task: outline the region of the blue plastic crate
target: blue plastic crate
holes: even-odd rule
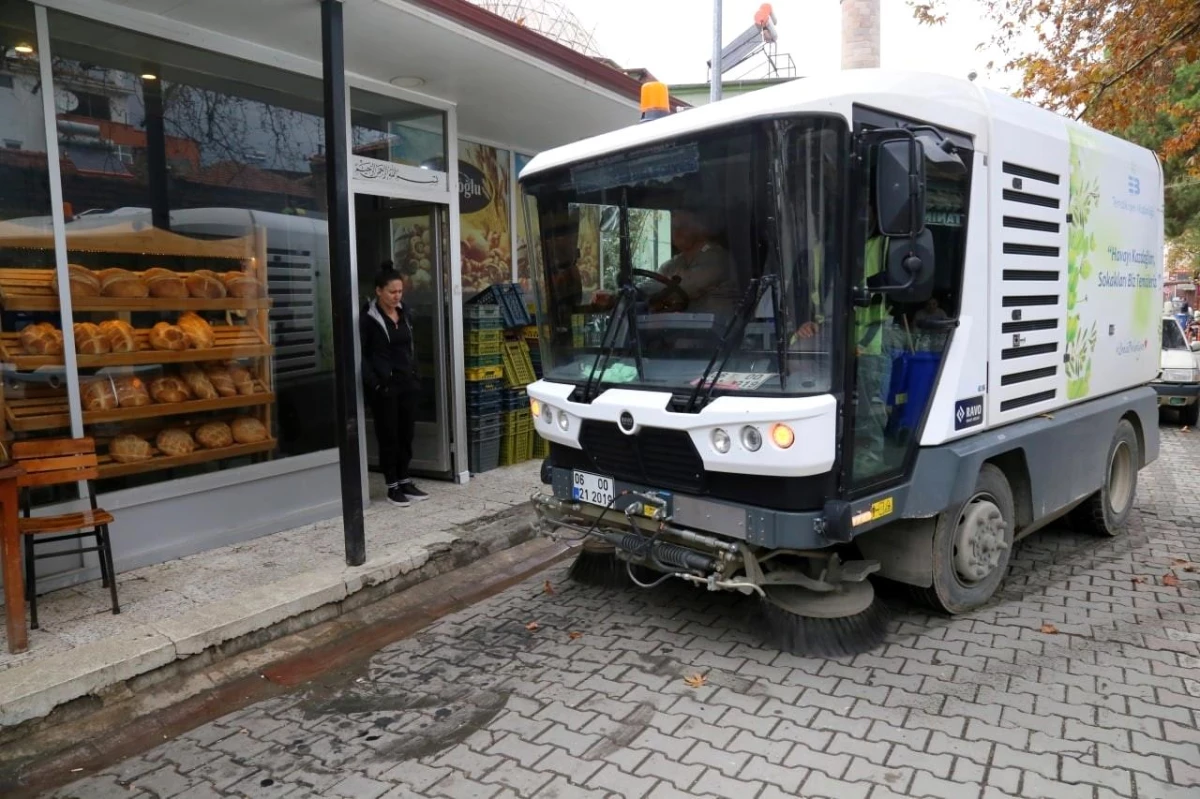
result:
[[[482,395],[472,398],[468,398],[467,405],[468,413],[472,415],[483,415],[496,413],[500,413],[503,409],[502,396],[498,393],[488,395]]]
[[[518,283],[496,283],[477,293],[466,301],[467,306],[497,307],[506,328],[522,328],[532,325],[534,321],[527,308],[523,292]]]

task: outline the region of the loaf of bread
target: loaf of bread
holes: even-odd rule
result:
[[[90,270],[78,265],[71,264],[67,267],[69,272],[70,294],[75,299],[101,296],[101,284],[99,278]],[[51,281],[53,289],[57,294],[59,285],[56,273]]]
[[[150,296],[157,298],[186,298],[190,296],[185,280],[173,271],[159,267],[155,267],[146,271],[143,276]]]
[[[153,449],[148,441],[138,436],[130,434],[122,434],[113,438],[109,445],[109,453],[113,460],[122,463],[134,463],[148,460],[153,457]]]
[[[108,340],[97,325],[86,322],[73,324],[73,331],[77,353],[83,355],[100,355],[108,353],[112,350]]]
[[[222,274],[221,276],[229,296],[239,298],[257,298],[260,294],[260,285],[251,272],[230,271]]]
[[[190,346],[187,337],[179,327],[166,322],[158,322],[151,330],[148,335],[148,341],[153,349],[167,351],[180,351],[185,350]]]
[[[155,445],[166,456],[180,456],[190,454],[195,451],[196,444],[191,435],[186,430],[175,428],[169,428],[162,431],[157,435]]]
[[[230,426],[223,422],[211,422],[200,426],[195,432],[195,439],[200,446],[209,449],[217,449],[231,446],[233,442],[233,436]]]
[[[223,397],[232,397],[238,395],[238,391],[234,381],[227,368],[220,364],[214,363],[204,365],[205,374],[218,393]]]
[[[194,349],[211,349],[215,344],[215,335],[209,323],[196,313],[189,311],[179,317],[176,324],[184,333],[187,338],[190,347]]]
[[[127,322],[117,319],[102,321],[98,327],[108,341],[111,353],[125,353],[137,351],[137,343],[134,328]]]
[[[217,399],[220,395],[210,380],[200,368],[194,364],[185,364],[181,369],[181,374],[192,396],[198,400],[206,400]]]
[[[225,297],[227,292],[224,282],[218,278],[209,270],[197,270],[186,277],[186,285],[191,297],[205,299],[219,299]]]
[[[254,379],[248,369],[236,361],[230,361],[228,364],[228,371],[238,393],[242,395],[249,395],[255,393],[254,386]]]
[[[133,376],[117,377],[113,382],[119,406],[123,408],[128,407],[138,407],[151,404],[151,398],[144,383],[140,378]]]
[[[256,418],[247,416],[234,419],[231,425],[232,436],[236,442],[244,444],[258,443],[267,440],[269,436],[268,431],[261,421]]]
[[[41,322],[28,325],[22,329],[19,335],[19,341],[24,352],[29,355],[48,356],[59,355],[63,354],[63,344],[61,331],[57,330],[54,326],[46,322]]]
[[[81,397],[84,411],[96,411],[111,410],[118,407],[118,401],[114,385],[111,380],[104,378],[88,381],[82,386]]]
[[[183,379],[173,376],[162,376],[151,381],[149,389],[150,394],[155,403],[174,403],[183,402],[191,399],[191,393],[187,384]]]
[[[149,290],[145,282],[137,275],[127,270],[121,269],[108,269],[100,272],[101,292],[102,296],[121,298],[144,298],[149,296]]]

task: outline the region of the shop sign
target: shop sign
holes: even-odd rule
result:
[[[445,173],[356,155],[352,161],[352,179],[361,184],[369,184],[380,189],[410,193],[415,191],[420,193],[443,192],[447,190]]]

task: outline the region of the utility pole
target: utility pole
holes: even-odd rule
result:
[[[710,73],[710,102],[716,102],[721,99],[722,91],[721,81],[722,77],[722,0],[713,0],[713,26],[712,57]]]

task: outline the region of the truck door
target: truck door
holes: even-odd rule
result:
[[[854,121],[858,152],[853,179],[855,191],[847,262],[851,265],[849,331],[842,464],[851,496],[902,478],[911,465],[961,303],[972,146],[970,138],[939,129],[923,121],[902,118],[867,109],[855,109]],[[928,298],[917,302],[899,302],[884,292],[863,293],[861,288],[882,280],[890,241],[878,232],[871,165],[874,145],[862,139],[863,132],[904,127],[912,129],[926,149],[925,225],[932,235],[934,258],[934,282]],[[945,139],[953,143],[955,158],[947,158],[937,145]]]

